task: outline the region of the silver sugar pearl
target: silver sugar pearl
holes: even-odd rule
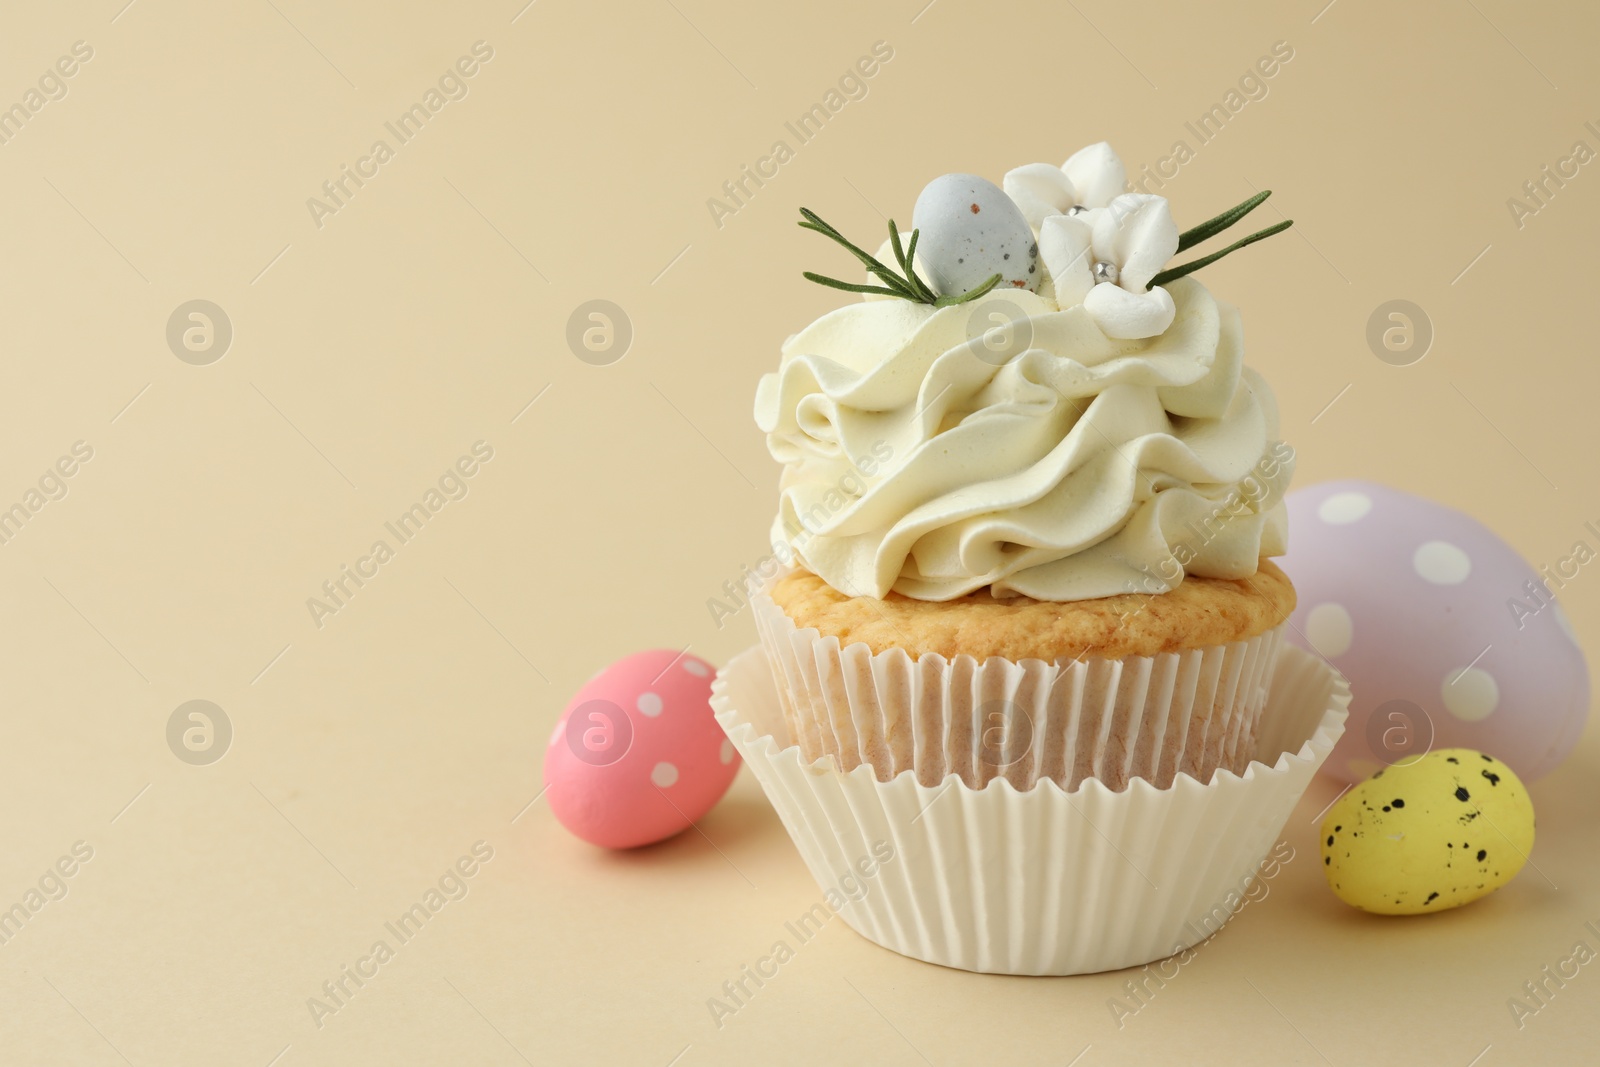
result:
[[[1090,210],[1087,206],[1080,204],[1069,207],[1066,213],[1069,216],[1078,216],[1086,214]]]
[[[1115,263],[1104,261],[1096,261],[1092,267],[1092,275],[1095,282],[1116,284],[1119,279],[1119,269]]]

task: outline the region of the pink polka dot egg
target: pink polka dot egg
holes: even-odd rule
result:
[[[1568,755],[1584,729],[1590,697],[1587,663],[1556,597],[1560,560],[1540,573],[1487,527],[1461,512],[1405,492],[1366,481],[1335,481],[1289,494],[1290,552],[1279,562],[1296,586],[1299,601],[1286,634],[1289,641],[1325,657],[1351,684],[1353,699],[1345,733],[1324,766],[1325,772],[1355,784],[1385,766],[1417,757],[1432,749],[1460,747],[1491,753],[1527,782],[1548,773]],[[1600,534],[1581,530],[1589,544],[1585,558],[1600,548]]]
[[[577,692],[562,715],[545,751],[544,778],[547,799],[558,820],[577,837],[606,848],[625,849],[657,842],[682,832],[708,812],[730,787],[740,765],[733,747],[714,719],[709,703],[714,667],[698,657],[670,650],[651,650],[630,655],[604,668]]]

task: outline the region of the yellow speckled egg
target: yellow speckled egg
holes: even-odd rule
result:
[[[1328,812],[1320,832],[1325,876],[1336,895],[1352,906],[1377,914],[1417,914],[1453,908],[1477,900],[1510,881],[1525,864],[1535,838],[1535,814],[1524,785],[1504,763],[1473,749],[1455,748],[1434,751],[1413,761],[1385,768],[1341,796]]]

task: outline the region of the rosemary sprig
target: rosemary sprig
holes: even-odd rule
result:
[[[981,297],[1000,283],[1003,275],[996,273],[979,286],[962,294],[939,297],[935,295],[914,271],[914,257],[919,231],[913,230],[907,245],[903,248],[897,226],[891,219],[888,224],[892,249],[903,273],[898,273],[852,243],[813,211],[802,207],[799,226],[822,234],[844,247],[864,265],[870,274],[882,281],[882,285],[853,283],[807,271],[802,273],[806,279],[825,286],[846,291],[884,295],[939,307],[955,306]]]
[[[908,247],[902,248],[900,234],[894,219],[889,219],[888,224],[892,248],[903,273],[916,292],[919,300],[923,302],[936,303],[937,298],[916,273],[914,267],[915,248],[920,232],[913,229]]]
[[[1293,224],[1293,220],[1286,220],[1248,236],[1219,251],[1212,253],[1197,260],[1158,273],[1150,281],[1149,286],[1160,286],[1187,275],[1253,243],[1274,235],[1287,229]]]
[[[1272,190],[1265,190],[1220,214],[1194,227],[1180,235],[1178,251],[1182,252],[1188,248],[1222,232],[1235,224],[1271,196]]]

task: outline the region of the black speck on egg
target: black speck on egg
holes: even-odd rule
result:
[[[1331,847],[1334,843],[1335,839],[1333,835],[1329,835],[1327,839],[1327,845]]]
[[[1479,849],[1476,855],[1477,860],[1481,862],[1485,860],[1487,854],[1485,849]]]
[[[1459,760],[1454,757],[1447,757],[1445,761],[1455,764],[1459,764]]]
[[[1335,832],[1342,831],[1342,825],[1336,825],[1334,828]]]
[[[1379,770],[1372,775],[1374,779],[1382,777],[1384,770]]]
[[[1394,808],[1403,808],[1405,804],[1404,800],[1400,798],[1396,798],[1390,802]]]
[[[1425,904],[1431,903],[1435,899],[1440,895],[1437,891],[1433,891],[1435,892],[1431,892],[1427,899],[1425,900]]]
[[[1008,260],[1010,259],[1010,254],[1006,252],[1003,256],[1003,260],[1009,261]]]
[[[1466,788],[1458,786],[1454,793],[1455,798],[1463,802],[1470,800],[1470,794]]]
[[[1387,812],[1391,811],[1391,807],[1389,805],[1385,805],[1382,807],[1382,811]]]
[[[1480,754],[1482,759],[1487,762],[1493,762],[1492,757],[1485,754]]]
[[[1481,773],[1491,784],[1493,786],[1497,786],[1501,776],[1499,776],[1486,769],[1484,769]]]

